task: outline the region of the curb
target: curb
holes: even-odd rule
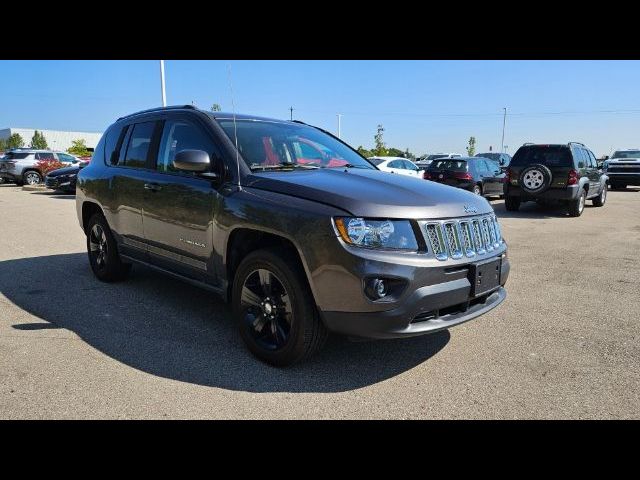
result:
[[[43,185],[36,185],[30,186],[24,185],[26,186],[22,186],[22,190],[25,191],[46,191],[50,190],[45,186]]]

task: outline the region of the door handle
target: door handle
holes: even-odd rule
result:
[[[155,191],[153,192],[160,190],[161,188],[161,186],[159,184],[155,183],[146,183],[145,182],[144,187],[146,190]]]

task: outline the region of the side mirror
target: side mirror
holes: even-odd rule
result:
[[[173,163],[174,168],[185,171],[201,173],[206,172],[209,170],[211,162],[208,153],[201,150],[180,150],[175,156]]]

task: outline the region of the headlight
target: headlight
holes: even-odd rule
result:
[[[335,225],[342,239],[347,243],[351,245],[374,248],[402,249],[403,250],[417,250],[418,247],[414,232],[410,222],[406,220],[373,220],[356,217],[339,217],[334,219]]]

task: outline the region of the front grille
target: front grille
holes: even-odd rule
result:
[[[458,259],[465,256],[470,257],[477,255],[482,255],[500,247],[504,242],[497,219],[494,214],[490,214],[477,217],[425,222],[423,228],[424,235],[429,249],[437,259],[443,261],[449,258]]]
[[[631,165],[627,166],[623,166],[609,166],[607,172],[620,173],[640,173],[640,166]]]

